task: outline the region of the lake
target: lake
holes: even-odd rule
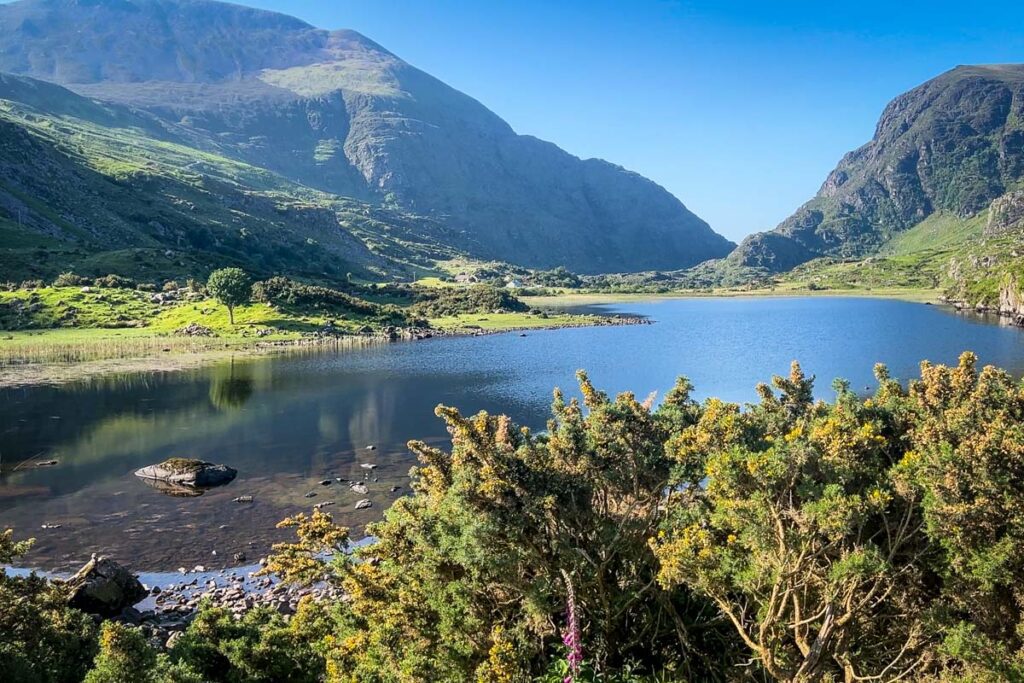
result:
[[[287,355],[251,357],[178,373],[139,373],[55,386],[0,389],[0,528],[13,527],[18,537],[35,536],[39,541],[24,563],[51,571],[77,568],[94,552],[108,555],[138,570],[165,570],[183,566],[228,567],[234,553],[245,552],[250,560],[266,554],[271,543],[290,537],[273,526],[279,519],[329,500],[336,504],[326,509],[359,534],[364,524],[378,518],[391,500],[408,492],[408,471],[413,462],[404,445],[413,438],[444,444],[448,435],[432,410],[441,402],[467,411],[503,412],[532,428],[544,428],[553,386],[574,389],[574,371],[585,367],[598,387],[612,393],[629,390],[641,397],[670,389],[677,375],[689,375],[700,398],[712,395],[739,402],[755,400],[754,384],[786,372],[793,358],[818,377],[817,394],[829,399],[832,378],[845,377],[861,392],[874,387],[872,364],[885,361],[896,378],[913,377],[921,359],[952,364],[966,348],[1018,375],[1024,373],[1024,331],[942,307],[885,299],[816,297],[756,298],[646,300],[606,306],[600,310],[650,316],[655,325],[583,328],[397,343],[341,352],[314,349]],[[134,477],[134,470],[172,456],[193,457],[231,465],[240,472],[234,483],[193,499],[167,496]],[[319,485],[336,477],[365,480],[367,495],[354,494],[345,484]],[[352,507],[359,498],[371,498],[374,507],[357,512]],[[31,467],[31,463],[56,459],[52,467]],[[233,503],[233,498],[250,495],[253,503]]]

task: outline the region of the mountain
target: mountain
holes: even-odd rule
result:
[[[939,216],[950,216],[962,222],[993,209],[986,230],[988,235],[1014,228],[1024,217],[1024,196],[1019,192],[1024,182],[1024,65],[959,66],[894,99],[884,110],[870,142],[845,156],[828,176],[817,195],[772,231],[749,236],[727,259],[728,264],[781,273],[816,257],[861,258],[886,250],[886,245],[911,229]],[[930,236],[930,245],[943,239],[943,234]]]
[[[661,187],[639,175],[598,159],[581,160],[536,137],[517,135],[508,124],[477,101],[453,89],[354,31],[326,31],[280,14],[206,0],[23,0],[0,6],[0,71],[57,84],[81,97],[75,107],[117,107],[118,116],[140,118],[145,135],[267,171],[309,190],[429,221],[435,246],[480,259],[494,259],[542,269],[562,265],[582,273],[682,268],[727,254],[733,246]],[[6,95],[44,115],[58,114],[43,104],[19,101],[9,88]]]

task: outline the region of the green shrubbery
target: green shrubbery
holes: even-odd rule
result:
[[[430,681],[719,681],[1021,681],[1024,672],[1024,385],[995,368],[976,369],[974,355],[965,354],[956,368],[923,364],[920,378],[903,387],[878,366],[879,389],[866,399],[838,381],[834,402],[814,401],[811,382],[795,364],[789,376],[758,387],[759,402],[745,408],[715,399],[696,403],[687,380],[680,380],[656,410],[627,393],[610,399],[581,376],[582,403],[556,393],[551,420],[542,435],[518,427],[505,417],[438,409],[453,438],[450,451],[412,442],[421,466],[414,473],[415,495],[398,500],[369,531],[377,541],[348,553],[348,533],[320,511],[286,520],[298,541],[278,546],[267,567],[292,582],[334,582],[350,596],[342,603],[304,601],[290,621],[260,609],[238,620],[222,610],[205,609],[169,653],[158,655],[123,627],[106,627],[92,679],[95,683],[151,672],[136,680],[399,682]],[[31,610],[0,598],[0,651],[18,653],[14,670],[60,670],[73,681],[96,648],[90,623],[37,597],[48,589],[37,581]],[[578,624],[580,664],[562,642],[570,619]],[[7,535],[7,558],[16,551]]]
[[[91,280],[90,279],[71,272],[64,272],[56,277],[53,283],[53,287],[77,287],[91,285]]]
[[[95,624],[89,616],[67,607],[65,598],[59,587],[36,576],[10,577],[0,568],[0,681],[16,681],[20,683],[59,683],[82,680],[97,650]],[[0,566],[14,562],[30,548],[32,542],[14,542],[11,531],[0,532]]]
[[[487,285],[476,285],[468,287],[447,287],[421,288],[416,290],[414,303],[411,310],[417,315],[429,318],[453,316],[466,313],[517,312],[525,312],[530,308],[507,290]]]

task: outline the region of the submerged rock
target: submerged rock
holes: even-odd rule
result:
[[[69,589],[68,606],[93,614],[109,617],[115,616],[145,598],[148,593],[136,576],[112,560],[106,558],[93,556],[91,560],[66,582]]]
[[[143,479],[163,482],[174,485],[195,488],[209,488],[228,484],[236,477],[237,471],[225,465],[220,465],[193,459],[177,458],[171,458],[159,464],[145,467],[135,472],[136,476]]]

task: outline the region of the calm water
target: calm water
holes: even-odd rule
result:
[[[984,361],[1024,374],[1024,333],[937,307],[889,300],[837,298],[754,298],[677,300],[622,304],[605,310],[644,314],[657,321],[656,325],[561,330],[396,344],[342,353],[321,352],[235,361],[194,371],[169,374],[141,374],[61,386],[0,390],[0,528],[14,527],[18,536],[37,536],[38,544],[26,563],[46,569],[67,569],[82,563],[93,552],[105,553],[140,570],[172,569],[181,565],[226,566],[234,552],[245,552],[251,560],[265,553],[271,542],[288,536],[272,528],[277,520],[326,500],[337,503],[328,510],[355,530],[380,515],[387,503],[408,490],[406,474],[412,461],[404,445],[412,437],[444,443],[447,434],[432,410],[440,402],[468,411],[502,411],[531,427],[543,427],[553,386],[574,387],[574,370],[585,367],[597,385],[610,393],[631,390],[641,397],[670,388],[677,374],[689,375],[701,397],[715,395],[738,402],[753,400],[755,383],[786,371],[793,358],[818,377],[818,394],[829,398],[832,378],[847,377],[858,390],[873,384],[871,367],[882,360],[898,378],[914,376],[921,358],[951,364],[963,349],[974,349]],[[171,456],[195,457],[233,465],[240,473],[234,483],[196,498],[172,498],[152,489],[131,475],[135,469]],[[378,464],[364,497],[342,485],[319,486],[326,477],[364,478],[363,462]],[[375,507],[356,513],[352,504],[366,496]],[[24,461],[58,460],[54,467],[31,468]],[[240,495],[254,495],[252,505],[231,502]]]

